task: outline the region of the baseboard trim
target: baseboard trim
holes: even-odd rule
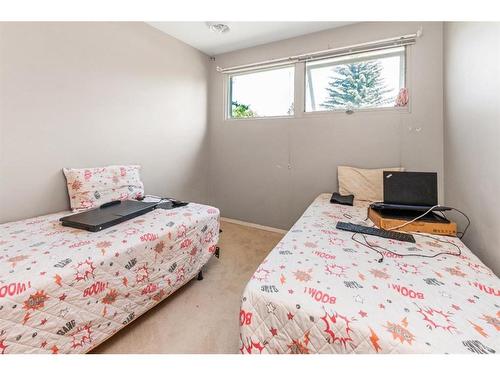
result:
[[[284,230],[272,227],[260,225],[259,224],[251,223],[235,219],[228,218],[224,217],[221,217],[221,221],[224,221],[230,223],[236,224],[253,228],[282,234],[286,234],[287,232],[288,231]]]

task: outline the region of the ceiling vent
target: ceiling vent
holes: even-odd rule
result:
[[[213,22],[207,22],[206,24],[210,31],[221,34],[226,33],[230,31],[230,27],[226,24],[225,23]]]

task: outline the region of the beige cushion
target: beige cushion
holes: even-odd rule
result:
[[[363,169],[346,166],[339,166],[338,171],[339,193],[343,195],[353,194],[356,200],[360,200],[374,202],[383,200],[383,171],[404,171],[405,168],[397,167],[374,169]]]
[[[70,201],[70,205],[73,210],[94,208],[111,201],[118,200],[136,199],[144,196],[144,187],[139,174],[140,166],[136,165],[127,165],[123,166],[112,166],[97,168],[74,169],[64,168],[63,171],[67,181],[67,185]]]

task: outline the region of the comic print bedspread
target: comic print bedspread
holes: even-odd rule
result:
[[[347,221],[362,224],[366,217],[367,207],[358,203],[353,207],[329,204],[330,194],[322,194],[315,200],[298,221],[258,268],[247,285],[242,297],[240,316],[240,353],[481,353],[498,353],[500,349],[500,281],[458,238],[415,235],[416,244],[406,243],[370,236],[365,237],[370,243],[400,254],[434,254],[441,251],[457,253],[461,248],[461,256],[441,255],[435,258],[404,257],[382,250],[385,257],[382,263],[378,262],[380,255],[365,246],[359,234],[352,240],[352,234],[335,229],[337,221]]]
[[[66,212],[0,225],[0,353],[82,353],[87,352],[168,296],[195,276],[214,252],[219,237],[219,210],[209,206],[191,203],[187,206],[169,210],[158,209],[100,232],[93,233],[61,226],[59,220]]]

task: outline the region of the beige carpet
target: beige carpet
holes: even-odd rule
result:
[[[223,231],[219,244],[221,251],[220,259],[212,258],[204,268],[204,281],[194,279],[157,306],[143,315],[95,349],[92,353],[114,354],[127,353],[238,353],[240,297],[246,284],[256,268],[282,238],[281,234],[252,228],[225,222],[221,222]]]

